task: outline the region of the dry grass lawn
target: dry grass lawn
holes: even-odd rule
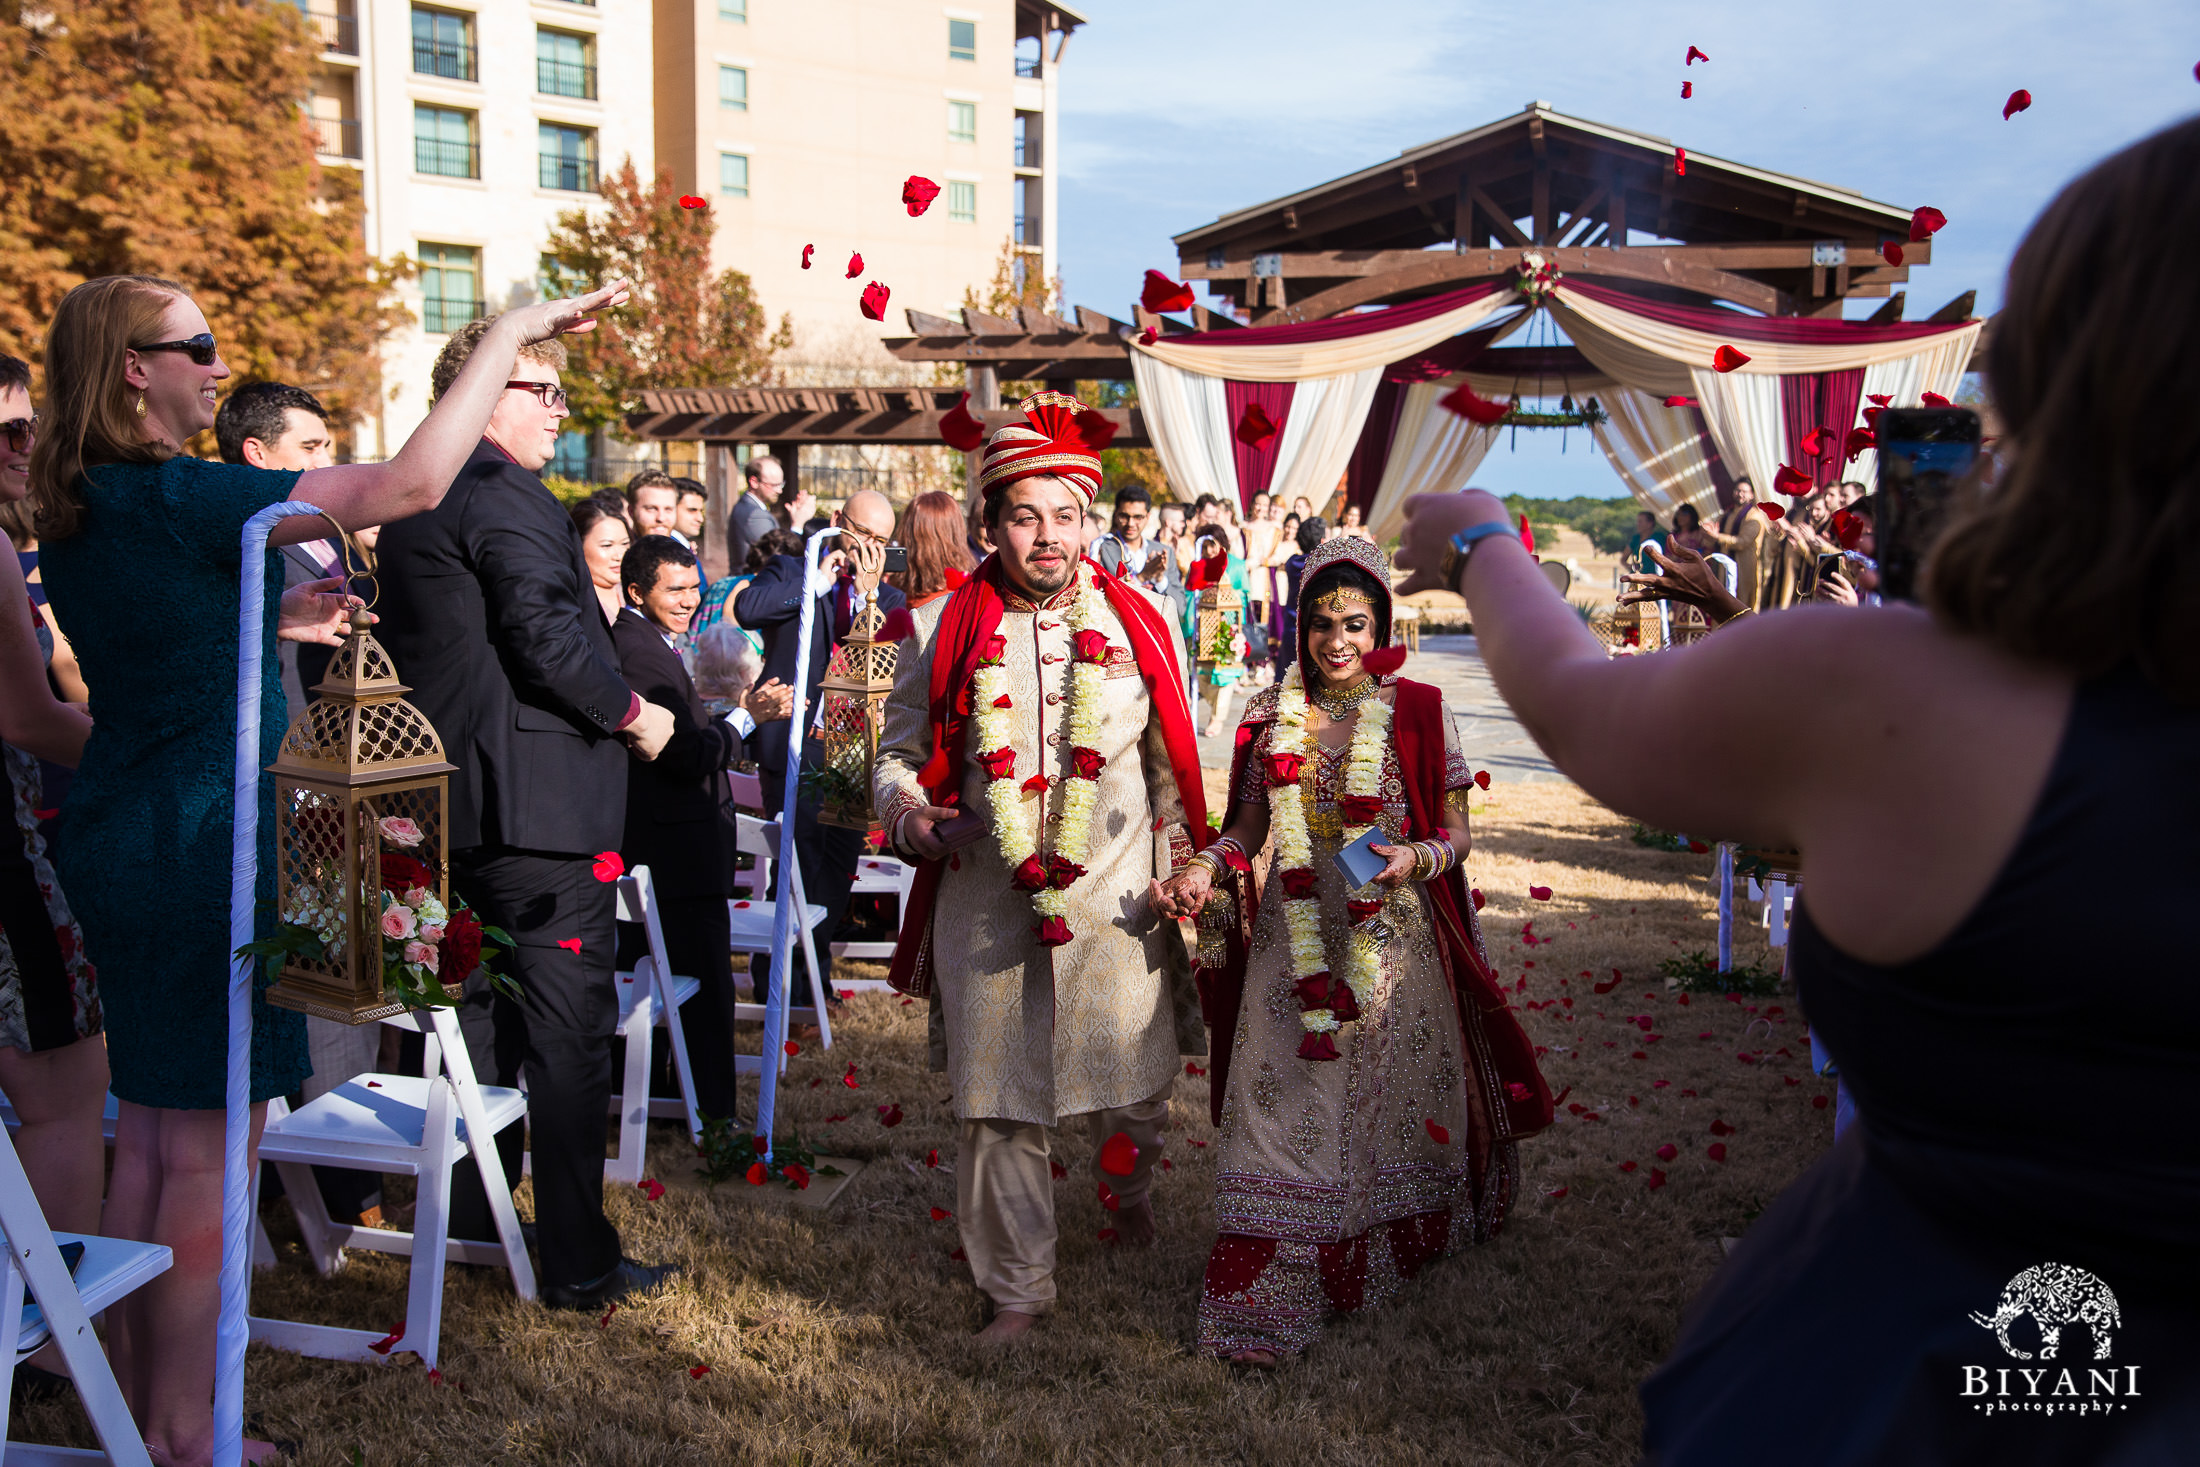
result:
[[[981,1309],[935,1207],[953,1207],[953,1131],[943,1078],[926,1072],[922,1010],[881,994],[855,998],[830,1054],[806,1050],[792,1066],[780,1124],[868,1164],[829,1212],[789,1208],[740,1183],[710,1191],[694,1183],[681,1137],[660,1137],[652,1169],[670,1188],[657,1203],[625,1188],[609,1204],[633,1256],[682,1264],[678,1283],[601,1321],[518,1304],[499,1272],[452,1270],[439,1384],[409,1355],[382,1366],[336,1364],[254,1349],[247,1398],[269,1436],[300,1440],[308,1464],[1040,1463],[1619,1464],[1635,1460],[1641,1423],[1634,1389],[1673,1341],[1681,1311],[1736,1233],[1831,1141],[1793,999],[1677,1002],[1655,973],[1659,959],[1714,944],[1710,858],[1645,851],[1626,840],[1627,825],[1568,786],[1500,786],[1485,799],[1470,877],[1490,898],[1483,918],[1505,980],[1527,979],[1525,1019],[1568,1103],[1589,1106],[1523,1146],[1524,1196],[1496,1243],[1433,1266],[1396,1308],[1337,1324],[1304,1361],[1266,1376],[1191,1355],[1198,1286],[1211,1228],[1206,1080],[1181,1081],[1157,1201],[1164,1243],[1138,1255],[1103,1245],[1081,1135],[1062,1134],[1060,1310],[1022,1350],[992,1354],[970,1342]],[[316,1278],[281,1214],[270,1218],[284,1261],[255,1283],[256,1312],[392,1329],[403,1311],[403,1261],[359,1253],[335,1280]],[[92,1445],[73,1400],[18,1414],[19,1438]],[[1723,1164],[1706,1157],[1715,1119],[1733,1126]],[[1765,958],[1761,930],[1743,925],[1738,957]],[[888,1130],[874,1107],[899,1102],[907,1120]],[[1626,981],[1603,997],[1590,988],[1618,968]],[[839,1083],[851,1061],[861,1090]]]

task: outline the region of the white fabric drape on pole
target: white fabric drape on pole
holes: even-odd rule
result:
[[[1367,418],[1384,369],[1378,366],[1345,375],[1299,382],[1295,387],[1268,492],[1289,501],[1302,495],[1311,501],[1316,514],[1324,514],[1343,476]]]
[[[1453,491],[1463,488],[1495,442],[1499,428],[1477,424],[1440,406],[1440,400],[1452,390],[1453,379],[1408,385],[1401,394],[1398,418],[1388,457],[1368,515],[1368,525],[1377,542],[1398,538],[1405,525],[1404,505],[1412,495]]]
[[[1368,313],[1374,322],[1367,331],[1322,340],[1283,344],[1264,344],[1261,328],[1215,334],[1199,345],[1160,338],[1150,344],[1131,342],[1133,365],[1147,360],[1164,363],[1178,370],[1248,382],[1296,382],[1355,373],[1414,356],[1479,325],[1519,301],[1518,292],[1500,288],[1450,310],[1386,330],[1378,324],[1383,312]]]
[[[1794,375],[1868,367],[1922,354],[1960,351],[1960,360],[1967,362],[1984,322],[1967,322],[1944,331],[1883,340],[1840,340],[1819,345],[1752,339],[1746,329],[1759,319],[1735,313],[1736,334],[1725,336],[1659,321],[1589,297],[1560,282],[1545,299],[1559,325],[1580,344],[1574,328],[1578,322],[1586,332],[1645,351],[1668,362],[1709,369],[1717,347],[1734,343],[1752,359],[1736,372],[1724,375]],[[1632,379],[1627,371],[1604,369],[1648,391],[1648,381]]]
[[[1894,362],[1875,364],[1865,369],[1862,389],[1867,406],[1874,394],[1888,396],[1893,405],[1908,406],[1918,404],[1924,391],[1932,391],[1952,399],[1959,387],[1970,358],[1976,335],[1967,334],[1960,343],[1951,339],[1936,345],[1930,350]],[[1870,485],[1876,485],[1876,450],[1866,449],[1842,476]]]
[[[1171,368],[1133,350],[1131,361],[1141,414],[1170,485],[1178,498],[1190,503],[1207,494],[1240,504],[1232,447],[1234,426],[1229,420],[1223,380]]]
[[[1705,432],[1691,409],[1665,407],[1660,398],[1617,384],[1599,397],[1611,421],[1591,428],[1597,443],[1641,505],[1657,516],[1662,525],[1671,526],[1673,510],[1682,504],[1693,505],[1704,520],[1717,516],[1716,488],[1702,441]]]
[[[1787,456],[1780,376],[1766,374],[1718,373],[1707,366],[1688,368],[1695,392],[1720,454],[1735,477],[1750,477],[1759,501],[1773,501],[1776,472]]]

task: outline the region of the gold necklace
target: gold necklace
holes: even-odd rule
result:
[[[1371,674],[1366,674],[1350,687],[1340,692],[1333,692],[1320,685],[1308,687],[1311,698],[1331,720],[1339,721],[1353,714],[1359,706],[1379,691],[1379,680]]]

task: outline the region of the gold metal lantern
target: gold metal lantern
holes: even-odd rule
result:
[[[406,1011],[385,995],[385,943],[402,946],[409,938],[383,936],[384,856],[403,857],[425,868],[432,902],[448,907],[446,827],[447,775],[455,770],[429,720],[408,701],[388,652],[362,625],[341,646],[311,701],[287,730],[277,760],[267,768],[277,777],[277,918],[288,927],[312,929],[321,938],[321,956],[291,953],[266,996],[270,1003],[355,1026]]]
[[[1225,586],[1208,586],[1199,592],[1196,607],[1194,659],[1200,674],[1211,679],[1217,665],[1236,661],[1236,639],[1242,629],[1245,613],[1245,597],[1233,587]]]
[[[872,594],[855,613],[848,635],[835,647],[820,687],[823,768],[814,777],[820,798],[820,823],[874,833],[883,828],[872,809],[872,773],[882,724],[884,703],[892,688],[899,644],[876,639],[884,619]]]

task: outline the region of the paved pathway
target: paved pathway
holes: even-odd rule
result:
[[[1422,637],[1418,653],[1409,658],[1404,674],[1440,688],[1457,719],[1463,749],[1471,765],[1491,771],[1493,781],[1537,782],[1565,780],[1542,753],[1497,692],[1480,657],[1473,635],[1431,635]],[[1204,768],[1228,770],[1234,740],[1234,718],[1231,728],[1215,737],[1198,741]]]

